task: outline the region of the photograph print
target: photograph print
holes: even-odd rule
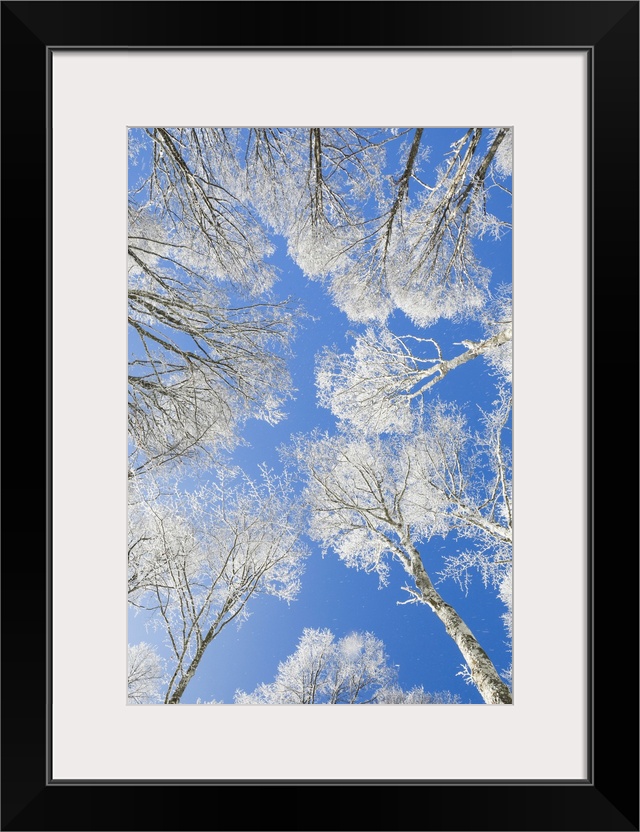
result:
[[[140,127],[128,129],[128,704],[281,705],[305,704],[424,705],[513,704],[516,658],[512,653],[512,130],[508,127]]]

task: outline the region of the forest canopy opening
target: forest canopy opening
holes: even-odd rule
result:
[[[146,128],[129,130],[129,462],[129,703],[344,704],[507,704],[512,702],[512,424],[511,185],[512,131],[508,128]]]

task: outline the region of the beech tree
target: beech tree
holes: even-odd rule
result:
[[[137,177],[131,177],[130,201],[146,206],[160,219],[169,234],[179,231],[187,238],[182,244],[187,252],[201,262],[206,261],[208,272],[213,280],[222,280],[252,293],[270,289],[276,277],[276,271],[266,260],[274,249],[264,226],[244,197],[242,172],[236,160],[238,132],[214,128],[175,128],[155,127],[130,132],[131,169],[140,171]]]
[[[512,137],[509,128],[463,130],[433,179],[422,181],[420,168],[429,156],[425,129],[375,131],[314,129],[307,130],[251,131],[247,153],[253,165],[248,167],[251,197],[266,221],[287,238],[289,253],[308,276],[327,281],[333,300],[354,322],[386,321],[394,309],[401,309],[416,325],[427,326],[442,318],[452,319],[480,314],[487,300],[490,271],[480,263],[473,249],[473,238],[501,237],[511,225],[490,212],[490,191],[503,188],[510,171]],[[389,144],[403,140],[394,174],[387,171]]]
[[[440,595],[428,570],[429,540],[453,534],[458,541],[472,544],[471,553],[448,565],[449,574],[458,576],[479,565],[500,584],[511,571],[512,518],[509,450],[503,436],[511,405],[507,398],[486,420],[483,433],[472,435],[459,408],[438,402],[425,406],[424,419],[416,422],[412,434],[368,437],[344,425],[338,436],[318,435],[299,438],[290,452],[307,475],[305,497],[311,509],[310,534],[325,550],[333,549],[347,566],[377,573],[382,584],[388,583],[390,557],[400,563],[411,580],[402,587],[409,594],[408,601],[426,604],[438,617],[459,648],[474,683],[486,703],[511,703],[511,693],[479,642],[451,604]]]
[[[137,132],[131,139],[133,158],[151,156],[146,177],[132,183],[129,208],[128,277],[130,475],[224,450],[232,450],[239,441],[239,430],[249,417],[276,423],[283,417],[283,405],[293,394],[286,362],[299,314],[288,301],[275,301],[271,292],[276,272],[266,261],[274,250],[264,229],[245,204],[223,185],[231,177],[234,155],[221,152],[227,146],[220,131],[172,131],[160,128]]]
[[[234,482],[221,481],[203,485],[191,492],[176,490],[166,493],[147,477],[132,490],[129,518],[129,599],[133,606],[153,613],[152,623],[164,636],[165,645],[169,652],[167,677],[162,696],[164,704],[179,703],[207,648],[227,625],[246,616],[249,599],[261,593],[267,593],[289,602],[296,598],[306,551],[299,541],[299,509],[294,500],[290,482],[263,468],[261,481],[255,482],[242,475]]]
[[[162,701],[162,688],[165,678],[165,669],[163,660],[154,647],[145,642],[134,645],[129,645],[128,652],[128,702],[135,704],[151,704]]]
[[[236,692],[235,704],[382,704],[458,702],[449,692],[430,694],[419,688],[406,692],[396,685],[397,668],[388,664],[384,644],[371,633],[352,633],[336,641],[334,634],[328,629],[306,628],[300,638],[295,652],[279,665],[275,680],[269,684],[260,684],[253,693]]]
[[[415,408],[412,403],[421,401],[427,392],[459,366],[482,357],[492,366],[496,376],[503,376],[510,372],[512,328],[510,316],[500,320],[500,330],[476,342],[465,340],[457,346],[463,348],[454,356],[445,358],[437,341],[432,338],[413,335],[398,336],[385,327],[369,328],[356,336],[351,354],[340,354],[334,349],[326,348],[316,361],[316,380],[319,403],[332,411],[335,416],[368,433],[398,432],[403,433],[411,430],[415,421]]]

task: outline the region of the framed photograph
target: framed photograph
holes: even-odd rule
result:
[[[279,3],[2,3],[5,125],[17,125],[20,144],[5,139],[5,271],[16,247],[43,282],[40,328],[46,332],[46,525],[37,557],[4,557],[3,829],[437,829],[638,830],[637,675],[610,656],[637,655],[637,556],[629,554],[628,523],[603,519],[624,479],[619,460],[628,458],[619,407],[625,396],[606,385],[612,369],[638,353],[622,337],[637,325],[638,2],[389,3],[288,6]],[[194,243],[183,214],[210,169],[195,166],[181,185],[170,180],[185,154],[215,140],[221,127],[235,158],[263,160],[266,147],[287,163],[272,189],[253,172],[252,216],[239,219],[245,248],[256,215],[284,240],[308,287],[321,275],[317,243],[306,243],[303,210],[337,211],[384,179],[389,207],[375,250],[370,217],[339,223],[342,249],[363,250],[329,287],[332,299],[355,326],[355,346],[325,347],[317,385],[342,434],[288,448],[325,492],[304,492],[326,520],[335,469],[326,468],[333,447],[361,473],[365,452],[377,472],[387,452],[363,426],[382,415],[399,435],[387,467],[395,472],[404,453],[412,472],[421,459],[410,441],[416,418],[380,392],[381,374],[437,367],[440,377],[461,364],[478,364],[513,339],[513,424],[503,397],[475,433],[482,455],[493,458],[496,487],[448,490],[458,529],[473,515],[472,494],[487,511],[473,523],[495,537],[513,522],[514,676],[506,674],[502,653],[481,679],[450,617],[444,622],[466,663],[448,690],[429,689],[378,661],[379,684],[351,701],[378,701],[388,708],[294,708],[260,664],[268,640],[272,668],[300,665],[302,651],[329,639],[333,658],[391,647],[370,635],[304,629],[295,652],[277,646],[265,626],[252,654],[236,639],[226,652],[241,675],[240,651],[253,667],[242,690],[199,692],[195,675],[202,653],[186,637],[176,666],[156,686],[157,645],[126,619],[127,528],[141,523],[136,540],[150,540],[157,521],[165,553],[186,498],[137,486],[159,457],[194,456],[172,425],[154,436],[147,420],[128,443],[124,372],[147,392],[147,370],[170,367],[174,392],[189,388],[180,367],[149,349],[150,339],[172,352],[148,323],[152,283],[209,268],[251,293],[262,277],[220,231],[206,253]],[[439,173],[464,213],[452,221],[451,199],[437,224],[457,236],[468,221],[479,236],[510,234],[507,283],[513,270],[513,318],[498,304],[482,315],[486,327],[456,335],[448,354],[435,336],[419,339],[427,313],[411,291],[412,247],[435,211],[428,164],[461,171],[459,184]],[[292,386],[268,351],[270,333],[286,334],[289,310],[256,294],[266,337],[255,336],[256,315],[226,301],[225,348],[245,356],[242,383],[223,381],[251,402],[265,402],[264,422],[272,422]],[[289,492],[281,478],[238,486],[216,456],[217,478],[207,484],[206,506],[217,506],[198,535],[216,539],[216,518],[248,528],[242,508],[259,501],[260,546],[295,547],[279,522]],[[364,537],[349,502],[351,538],[345,541],[324,521],[314,526],[317,543],[386,580],[384,552]],[[333,207],[295,202],[296,181],[308,182],[318,142],[339,150],[345,183],[316,189]],[[483,544],[481,571],[507,604],[510,549]],[[364,256],[385,263],[388,294],[354,293]],[[352,789],[358,809],[341,816],[308,810],[325,790]],[[463,270],[469,285],[481,287],[483,273],[456,236],[445,271]],[[174,630],[165,575],[153,585],[171,644],[187,631],[185,615]],[[496,423],[513,431],[513,504],[499,439],[492,446]],[[140,353],[127,340],[127,223],[136,308],[132,319]],[[299,576],[290,556],[287,569],[272,572],[271,590],[288,601]],[[470,563],[461,547],[442,554],[443,574],[461,582]],[[407,598],[438,608],[437,591],[416,571]],[[491,214],[472,194],[491,167],[498,211]],[[309,26],[310,12],[334,12],[340,10],[339,36]],[[178,609],[197,604],[194,581],[170,586]],[[412,327],[395,331],[379,308],[387,296]],[[145,609],[144,562],[134,560],[132,598]],[[128,628],[136,667],[146,669],[126,692]],[[453,413],[425,408],[432,433],[445,418],[450,439]],[[331,620],[338,622],[338,598],[351,569],[335,574]],[[181,288],[162,313],[171,327],[186,295]],[[340,387],[365,389],[372,401],[337,399]],[[453,294],[438,299],[457,321],[466,313]],[[225,197],[211,216],[234,228]],[[399,245],[395,205],[403,203],[405,236]],[[299,378],[315,376],[311,352],[298,368]],[[206,598],[192,622],[208,614],[214,587],[204,587]],[[432,525],[412,532],[444,537],[442,519]],[[325,693],[331,702],[350,701],[344,687]],[[387,170],[378,161],[382,146],[398,163]],[[360,791],[396,789],[389,802]],[[274,632],[281,626],[275,607],[264,607]],[[464,181],[464,165],[477,149],[479,162]],[[189,337],[206,345],[207,323]],[[205,516],[193,490],[188,511]],[[342,494],[355,475],[348,470],[338,484]],[[244,612],[222,601],[231,621]],[[175,398],[184,425],[193,415]],[[614,434],[625,442],[624,451],[609,446]],[[482,613],[469,606],[478,634]],[[378,327],[368,342],[363,320]],[[221,815],[219,798],[237,809]],[[202,305],[188,323],[202,325]],[[472,692],[461,700],[465,672]],[[474,387],[473,410],[485,401]],[[403,496],[412,478],[402,469]],[[224,562],[239,564],[239,547]],[[249,243],[261,246],[257,225]],[[283,796],[296,808],[283,814]],[[297,163],[300,146],[312,155]]]

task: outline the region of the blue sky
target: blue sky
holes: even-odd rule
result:
[[[420,685],[429,691],[447,690],[459,695],[464,703],[483,703],[478,691],[457,675],[463,661],[461,654],[437,617],[425,604],[397,604],[407,598],[401,587],[407,577],[399,565],[394,563],[388,586],[380,588],[377,576],[346,567],[333,552],[322,556],[317,544],[306,540],[312,554],[307,560],[298,599],[289,605],[270,596],[253,597],[248,608],[251,617],[238,627],[232,622],[211,644],[181,701],[184,705],[214,698],[231,704],[235,690],[252,691],[260,682],[272,682],[279,663],[293,652],[304,627],[329,628],[338,639],[352,631],[369,631],[384,642],[390,663],[399,667],[398,683],[405,689]],[[286,253],[286,240],[273,236],[276,252],[271,260],[281,273],[274,290],[277,298],[294,297],[311,316],[302,322],[289,365],[296,391],[295,400],[288,403],[286,419],[274,426],[251,419],[242,432],[248,446],[238,448],[232,460],[254,477],[261,462],[277,469],[281,468],[277,447],[288,442],[292,434],[308,432],[317,427],[334,433],[336,423],[330,411],[317,405],[314,378],[314,358],[324,346],[336,345],[342,353],[350,350],[352,341],[347,332],[363,330],[333,305],[323,284],[307,279]],[[505,608],[491,588],[485,589],[476,575],[467,596],[450,580],[438,587],[445,600],[452,604],[479,640],[500,672],[511,663],[501,618]],[[483,360],[473,360],[451,372],[430,394],[461,405],[471,422],[479,415],[479,408],[490,405],[496,389]],[[442,323],[420,331],[400,312],[389,321],[394,332],[435,338],[449,357],[461,350],[453,344],[463,338],[479,338],[480,328]],[[492,270],[492,286],[511,280],[512,238],[508,234],[502,241],[476,240],[474,247],[482,264]],[[443,556],[456,552],[456,541],[452,538],[436,538],[421,548],[431,576],[435,578]],[[129,643],[148,641],[161,647],[161,632],[145,627],[149,614],[129,612]],[[462,130],[428,129],[427,143],[432,149],[432,159],[437,162]],[[494,191],[493,212],[510,219],[510,196]],[[132,171],[132,179],[140,174],[139,166]]]

